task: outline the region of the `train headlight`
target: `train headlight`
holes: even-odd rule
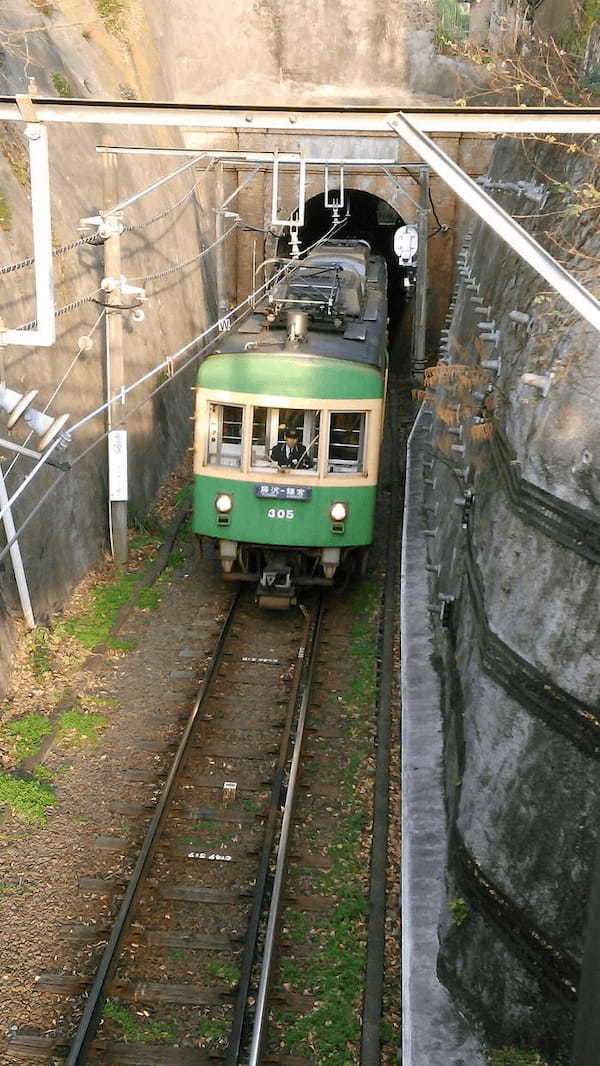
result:
[[[218,513],[222,515],[230,514],[233,504],[233,498],[227,493],[220,493],[215,500],[215,507]]]
[[[348,513],[348,507],[346,503],[342,502],[334,502],[330,509],[330,516],[333,522],[339,523],[346,520]]]

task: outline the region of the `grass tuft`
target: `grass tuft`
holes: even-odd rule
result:
[[[58,725],[58,735],[73,746],[79,746],[84,743],[97,744],[101,734],[108,725],[108,720],[104,715],[83,712],[73,709],[64,712],[60,717]]]
[[[230,1026],[227,1020],[223,1018],[207,1018],[200,1021],[197,1030],[197,1035],[206,1040],[218,1040],[226,1036],[229,1032]]]
[[[123,36],[125,29],[125,17],[127,9],[127,0],[96,0],[96,6],[99,13],[103,19],[107,30],[117,36]]]
[[[125,1038],[131,1042],[175,1044],[177,1040],[177,1024],[174,1020],[162,1021],[145,1016],[146,1012],[133,1014],[133,1011],[114,1001],[107,1001],[104,1010],[104,1018],[110,1019],[119,1026]]]
[[[546,1062],[537,1051],[531,1049],[505,1048],[491,1052],[491,1066],[546,1066]]]
[[[38,626],[31,632],[31,645],[30,652],[33,672],[35,677],[39,679],[52,669],[51,640],[49,631],[43,627]]]
[[[111,627],[118,611],[130,598],[138,581],[138,574],[122,573],[116,581],[109,585],[96,587],[92,590],[91,603],[87,611],[76,618],[70,619],[60,625],[56,630],[61,630],[74,637],[86,648],[90,650],[99,644],[109,643],[109,636]]]
[[[47,809],[55,804],[55,792],[48,784],[35,779],[28,780],[20,779],[4,773],[0,773],[0,806],[8,807],[14,816],[30,824],[41,826],[45,825],[47,820]]]
[[[59,97],[68,98],[72,98],[74,94],[72,87],[67,77],[60,72],[53,72],[51,75],[51,80]]]
[[[29,158],[26,146],[21,136],[15,130],[12,124],[5,122],[0,122],[0,150],[6,159],[16,180],[24,187],[29,186]]]
[[[207,968],[209,973],[213,976],[222,980],[229,985],[234,986],[239,982],[240,975],[240,971],[238,967],[229,963],[214,960],[209,963]]]
[[[18,763],[37,753],[44,737],[52,733],[53,727],[49,718],[38,712],[34,712],[8,722],[0,728],[0,737],[10,743],[13,749],[13,759]]]
[[[0,882],[0,900],[11,897],[17,897],[31,894],[36,892],[36,887],[32,885],[23,884],[19,882],[17,884],[5,882]]]
[[[437,0],[439,23],[434,36],[434,42],[438,51],[446,51],[465,39],[468,35],[470,19],[470,15],[466,13],[458,0]]]

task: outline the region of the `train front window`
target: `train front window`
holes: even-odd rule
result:
[[[239,468],[241,464],[243,424],[243,417],[244,407],[235,405],[209,404],[209,425],[206,460],[208,465],[213,465]]]
[[[272,469],[276,466],[291,470],[298,470],[305,474],[311,471],[316,474],[319,450],[320,412],[314,410],[269,408],[255,407],[253,412],[252,431],[251,466],[255,469]],[[292,449],[286,442],[286,432],[295,434]]]
[[[346,475],[364,472],[364,459],[366,416],[366,412],[332,412],[330,416],[330,424],[328,462],[328,472],[332,474]]]

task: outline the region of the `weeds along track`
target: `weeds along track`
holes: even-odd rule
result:
[[[265,927],[291,762],[300,760],[289,748],[298,729],[298,710],[309,705],[308,665],[312,663],[318,630],[316,598],[311,607],[283,614],[259,611],[244,595],[239,595],[231,608],[176,751],[156,756],[157,771],[143,775],[148,791],[149,826],[139,854],[130,858],[131,878],[90,879],[81,887],[115,899],[116,920],[111,928],[86,927],[68,931],[82,940],[82,964],[77,973],[42,973],[38,985],[56,996],[85,997],[81,1023],[74,1037],[15,1032],[8,1051],[14,1062],[125,1064],[183,1066],[212,1062],[239,1063],[251,1038],[252,1019],[246,1010],[258,984],[257,958],[265,944]]]
[[[174,724],[166,725],[166,741],[138,740],[143,768],[128,772],[114,813],[138,825],[138,847],[115,835],[95,839],[104,856],[92,852],[79,889],[92,898],[81,923],[65,927],[67,965],[41,973],[36,989],[49,993],[48,1027],[12,1032],[8,1051],[10,1064],[51,1062],[55,1066],[183,1066],[221,1063],[225,1066],[389,1066],[398,1056],[396,902],[397,841],[388,823],[390,724],[399,514],[400,455],[410,420],[403,392],[393,388],[373,561],[376,577],[360,587],[328,599],[326,614],[313,598],[301,609],[284,614],[257,610],[243,594],[234,602],[207,668],[191,714],[180,717],[174,742]],[[80,944],[74,964],[72,943]]]

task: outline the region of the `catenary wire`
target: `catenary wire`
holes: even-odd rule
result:
[[[209,164],[204,170],[198,179],[179,201],[165,209],[156,215],[150,218],[137,223],[131,223],[124,227],[123,232],[130,232],[145,228],[161,220],[166,217],[185,203],[192,197],[204,178],[210,171],[215,166],[216,160],[212,159]]]
[[[228,237],[232,231],[238,227],[237,221],[225,234],[218,238],[195,256],[190,259],[154,274],[130,278],[130,282],[142,281],[147,282],[163,277],[183,269],[202,258],[216,246]],[[55,318],[71,312],[89,302],[95,302],[101,290],[97,289],[92,293],[77,299],[62,307],[55,310]],[[35,329],[38,321],[34,319],[18,327],[20,331]],[[126,306],[118,309],[129,310]]]
[[[42,413],[46,413],[51,404],[59,393],[84,349],[80,346],[76,353],[48,401],[42,409]],[[103,308],[96,320],[85,336],[91,338],[95,331],[106,314],[106,308]],[[7,469],[5,473],[5,479],[9,476],[15,466],[23,457],[21,453],[17,453]],[[31,429],[23,443],[23,447],[27,446],[34,434]]]
[[[135,282],[149,282],[166,276],[181,270],[203,258],[209,252],[224,241],[232,232],[238,228],[238,223],[236,222],[220,237],[194,256],[187,260],[173,265],[170,267],[150,275],[144,275],[131,278],[128,281]]]
[[[121,401],[124,396],[167,367],[172,367],[174,360],[183,356],[202,339],[219,327],[223,319],[219,319],[180,349],[120,393],[70,427],[69,432],[74,432],[103,412],[113,404]],[[286,264],[266,282],[250,294],[225,316],[229,321],[229,328],[237,324],[252,306],[257,297],[261,295],[287,272],[294,268]],[[123,425],[159,392],[169,384],[211,347],[217,338],[211,338],[206,344],[153,390],[122,419],[113,428]],[[0,563],[54,490],[62,481],[68,471],[63,471],[42,495],[11,538],[0,552]],[[36,475],[59,443],[58,439],[52,443],[23,483],[0,512],[0,519]],[[70,464],[70,471],[109,435],[107,430],[89,444]],[[304,255],[320,245],[344,225],[345,220],[341,220],[303,252]],[[231,315],[237,315],[237,319],[231,320]]]
[[[94,292],[83,297],[78,298],[68,304],[56,309],[54,313],[55,318],[60,317],[77,309],[87,303],[94,302],[101,289],[96,289]],[[24,331],[35,329],[37,326],[37,318],[18,327],[17,330]]]
[[[166,217],[181,206],[192,197],[203,179],[214,166],[217,161],[213,159],[190,189],[175,204],[171,205],[156,215],[137,223],[133,223],[124,227],[123,232],[130,232],[145,228]],[[85,245],[100,246],[104,243],[104,238],[96,234],[91,234],[53,248],[52,257],[58,257]],[[0,266],[0,275],[5,275],[34,265],[36,256],[29,256],[16,263]]]

